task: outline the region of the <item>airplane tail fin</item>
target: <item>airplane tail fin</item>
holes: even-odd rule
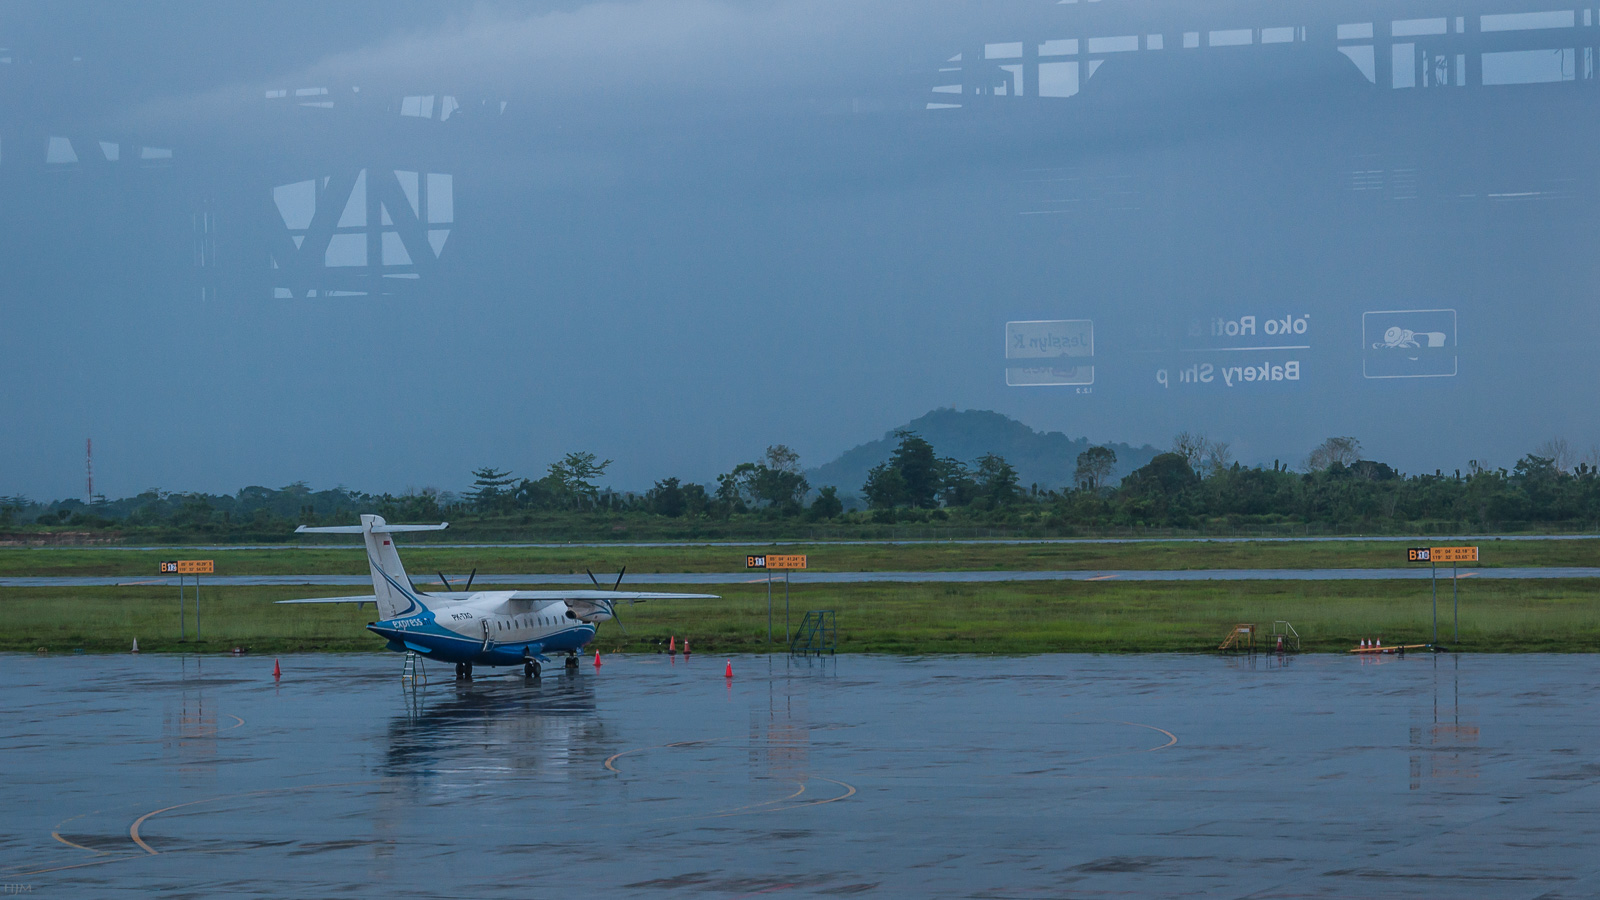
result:
[[[378,609],[383,619],[391,619],[422,612],[426,607],[412,586],[390,535],[398,532],[443,530],[449,524],[429,525],[389,525],[382,517],[375,515],[362,515],[360,526],[308,527],[303,525],[296,529],[297,533],[358,533],[363,535]]]

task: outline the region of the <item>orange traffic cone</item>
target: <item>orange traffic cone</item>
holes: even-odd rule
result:
[[[279,679],[281,676],[281,671],[278,660],[275,658],[274,665],[273,676],[275,680]]]
[[[669,636],[669,654],[676,654],[675,636]]]
[[[731,665],[731,660],[728,660],[725,669],[725,678],[730,679],[733,677],[733,671]]]
[[[598,649],[595,651],[594,662],[594,667],[598,669],[602,664],[600,656],[600,652]]]
[[[690,644],[687,638],[684,645],[683,653],[687,657],[690,653]]]

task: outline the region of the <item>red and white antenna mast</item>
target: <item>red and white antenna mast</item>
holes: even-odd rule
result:
[[[86,438],[86,504],[92,504],[94,495],[93,482],[92,457],[92,438]]]

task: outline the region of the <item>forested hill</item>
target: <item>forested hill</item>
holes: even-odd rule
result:
[[[1041,490],[1073,486],[1077,455],[1094,445],[1086,438],[1073,439],[1060,432],[1039,432],[1016,420],[992,411],[940,408],[888,432],[881,439],[856,446],[834,460],[804,473],[812,486],[837,485],[842,495],[858,495],[870,468],[887,460],[899,441],[894,435],[895,430],[911,430],[931,443],[938,456],[955,458],[968,463],[987,453],[996,453],[1016,468],[1020,482],[1025,488],[1037,483]],[[1135,448],[1124,443],[1110,443],[1118,461],[1110,483],[1150,462],[1161,450],[1148,445]]]

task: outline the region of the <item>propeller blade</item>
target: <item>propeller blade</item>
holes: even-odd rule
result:
[[[618,589],[626,571],[626,566],[623,566],[617,577],[612,589],[614,591]]]
[[[597,588],[600,584],[592,572],[592,571],[586,568],[586,573]]]
[[[609,604],[612,617],[625,636],[631,636],[622,622],[614,601]]]
[[[441,580],[445,587],[447,592],[453,591],[451,584],[441,571],[438,573]]]
[[[476,570],[475,566],[469,575],[465,588],[466,591],[470,592],[472,582],[475,577]]]

